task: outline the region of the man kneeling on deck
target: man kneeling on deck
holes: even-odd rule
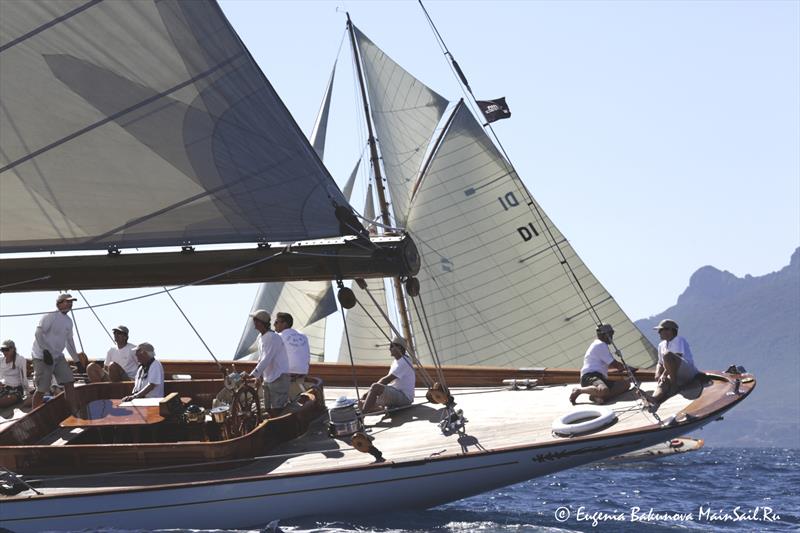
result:
[[[678,329],[678,324],[674,320],[664,319],[654,328],[658,331],[661,341],[658,346],[658,362],[656,367],[655,378],[657,382],[657,386],[653,396],[653,402],[660,404],[694,379],[702,375],[697,369],[693,360],[693,355],[685,338],[677,335]]]
[[[630,383],[626,380],[610,382],[608,378],[608,368],[624,371],[626,366],[613,358],[609,345],[612,341],[614,333],[613,327],[608,324],[600,324],[596,330],[597,339],[591,343],[584,356],[584,362],[581,372],[581,386],[573,389],[569,399],[573,406],[581,394],[588,394],[591,401],[598,404],[602,404],[611,399],[627,391]]]
[[[388,374],[372,384],[368,392],[362,396],[361,408],[363,413],[368,414],[375,411],[375,406],[382,408],[402,407],[413,403],[415,383],[415,371],[412,361],[406,353],[407,345],[405,339],[396,336],[390,345],[390,354],[394,358]]]

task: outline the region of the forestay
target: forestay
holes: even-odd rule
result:
[[[442,364],[481,364],[497,366],[580,367],[585,349],[594,336],[596,317],[587,310],[591,305],[602,320],[613,325],[617,333],[615,340],[630,365],[651,366],[655,361],[652,347],[576,254],[572,247],[535,202],[528,207],[528,196],[522,184],[469,111],[461,102],[412,200],[407,227],[420,247],[423,263],[418,277],[423,288],[421,296]],[[585,292],[586,301],[556,251],[559,246]],[[423,362],[432,361],[427,346],[419,341],[416,348]],[[424,324],[414,315],[413,326],[418,333]]]
[[[0,247],[6,252],[162,246],[195,243],[290,241],[340,235],[333,205],[347,203],[270,84],[214,2],[180,2],[175,0],[122,2],[44,1],[1,3],[0,30]]]

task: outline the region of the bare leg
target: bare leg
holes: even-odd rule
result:
[[[660,404],[675,393],[678,371],[681,363],[681,359],[671,354],[667,354],[664,358],[664,373],[662,376],[663,381],[658,384],[653,396],[653,401]]]
[[[366,414],[372,412],[374,409],[378,398],[383,394],[384,390],[384,385],[378,383],[374,383],[370,388],[367,394],[362,407],[362,412]]]
[[[603,403],[605,398],[605,394],[609,389],[604,385],[592,385],[584,387],[577,387],[573,389],[570,395],[570,402],[575,405],[575,400],[582,394],[588,394],[590,398],[590,401],[597,403]]]
[[[106,381],[106,378],[104,370],[100,364],[95,362],[91,362],[86,368],[86,372],[90,382],[94,383],[99,382]]]
[[[664,357],[664,365],[665,373],[671,381],[675,382],[678,375],[678,371],[682,361],[680,358],[670,353]]]
[[[604,404],[610,400],[628,391],[629,389],[629,382],[626,380],[622,381],[613,381],[610,388],[605,386],[595,386],[596,392],[590,395],[590,400],[597,404]]]
[[[108,369],[108,379],[113,382],[120,382],[129,379],[125,372],[123,368],[118,364],[116,362],[112,362]]]

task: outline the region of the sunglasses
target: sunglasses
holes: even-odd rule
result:
[[[5,352],[12,350],[10,349],[12,348],[2,347],[4,348],[0,348],[0,351]]]

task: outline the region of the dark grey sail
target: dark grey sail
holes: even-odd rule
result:
[[[58,1],[0,2],[0,246],[4,252],[17,252],[181,245],[185,243],[217,243],[300,240],[340,235],[334,208],[347,202],[268,81],[213,1],[144,0],[129,2]]]

